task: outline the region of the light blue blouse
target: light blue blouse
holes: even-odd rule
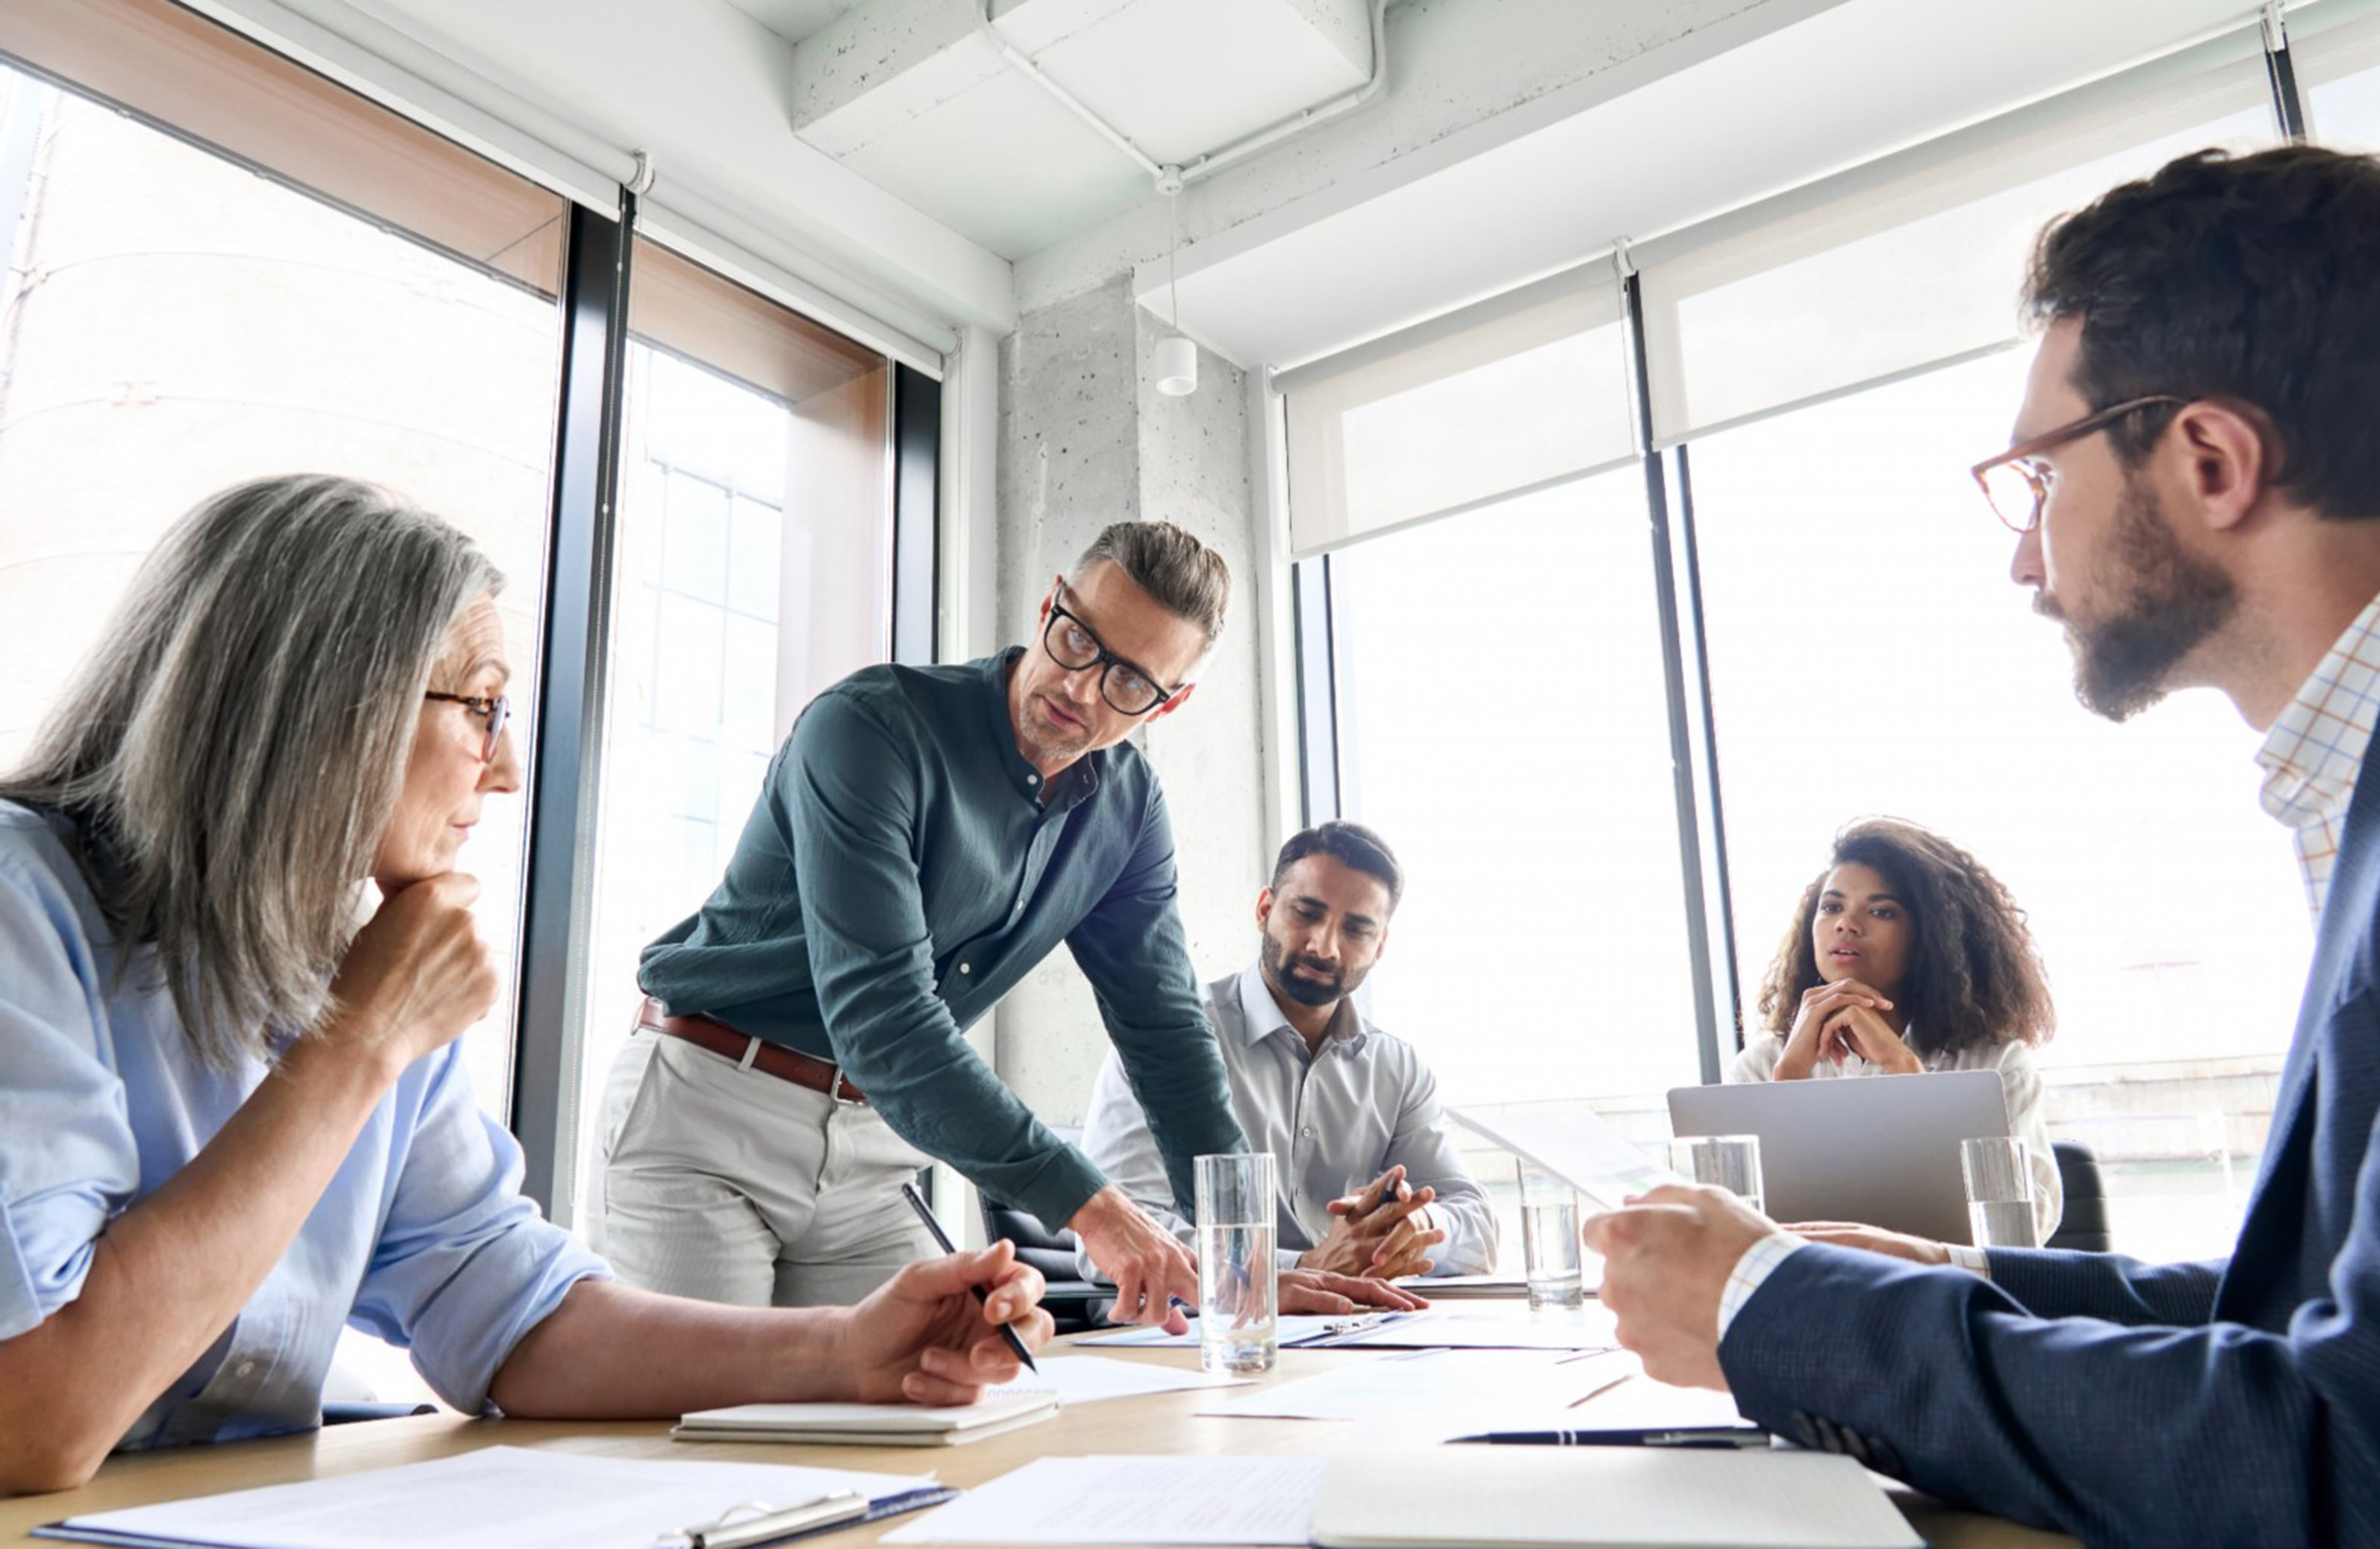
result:
[[[454,1043],[411,1066],[380,1103],[298,1235],[236,1320],[140,1420],[119,1445],[140,1447],[253,1436],[318,1425],[322,1385],[343,1323],[410,1348],[415,1365],[438,1395],[468,1414],[485,1409],[487,1387],[516,1342],[557,1306],[571,1284],[609,1271],[517,1192],[523,1158],[511,1136],[478,1111]],[[140,960],[116,983],[117,946],[66,845],[64,824],[14,803],[0,801],[0,1339],[25,1334],[79,1294],[99,1238],[115,1216],[150,1194],[195,1157],[267,1074],[262,1063],[217,1073],[198,1061],[151,963]]]

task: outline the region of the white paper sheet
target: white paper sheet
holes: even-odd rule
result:
[[[1198,1341],[1198,1321],[1192,1317],[1186,1334],[1172,1336],[1155,1326],[1135,1327],[1078,1339],[1077,1344],[1140,1348],[1196,1348]],[[1286,1348],[1300,1340],[1329,1332],[1333,1325],[1350,1323],[1348,1316],[1330,1314],[1282,1314],[1277,1318],[1277,1339]]]
[[[1035,1393],[1053,1393],[1066,1405],[1183,1390],[1248,1385],[1253,1379],[1094,1356],[1056,1358],[1042,1356],[1039,1372],[1023,1372],[1014,1381],[993,1386],[987,1391],[992,1397]]]
[[[1412,1428],[1400,1424],[1401,1440],[1433,1434],[1442,1439],[1496,1430],[1557,1429],[1583,1424],[1574,1407],[1614,1382],[1624,1383],[1633,1366],[1604,1354],[1576,1361],[1543,1350],[1417,1350],[1343,1366],[1307,1379],[1272,1384],[1256,1393],[1213,1399],[1198,1410],[1201,1415],[1351,1421],[1389,1413],[1412,1418]]]
[[[783,1507],[845,1490],[877,1497],[929,1484],[930,1477],[755,1464],[627,1459],[499,1446],[433,1461],[79,1517],[73,1526],[251,1549],[647,1549],[658,1535],[715,1519],[739,1503],[763,1501]]]
[[[1580,1308],[1531,1310],[1518,1303],[1470,1304],[1406,1314],[1328,1341],[1331,1348],[1440,1348],[1487,1349],[1590,1350],[1616,1348],[1616,1319],[1597,1302],[1590,1301]]]
[[[900,1527],[880,1541],[886,1543],[1080,1545],[1305,1545],[1310,1542],[1315,1498],[1327,1459],[1220,1457],[1089,1457],[1038,1459]]]
[[[1499,1111],[1492,1118],[1464,1108],[1449,1109],[1451,1117],[1524,1160],[1569,1181],[1594,1209],[1619,1209],[1627,1197],[1661,1184],[1688,1181],[1624,1138],[1606,1119],[1581,1105]]]

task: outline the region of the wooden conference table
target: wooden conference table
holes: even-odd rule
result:
[[[32,1527],[79,1514],[416,1462],[496,1445],[554,1449],[585,1456],[771,1462],[901,1473],[936,1472],[945,1483],[978,1485],[1042,1456],[1130,1454],[1319,1456],[1357,1445],[1429,1445],[1426,1420],[1389,1415],[1366,1422],[1204,1417],[1193,1413],[1209,1395],[1195,1390],[1089,1403],[1069,1409],[1049,1421],[965,1445],[932,1449],[671,1442],[666,1422],[565,1422],[471,1420],[444,1414],[355,1423],[311,1433],[213,1446],[189,1446],[111,1458],[92,1482],[79,1490],[30,1497],[0,1497],[0,1546],[50,1542],[29,1538]],[[1964,1549],[2048,1549],[2076,1541],[1945,1506],[1903,1490],[1893,1496],[1929,1544]],[[1268,1382],[1313,1376],[1340,1362],[1378,1359],[1377,1351],[1290,1350]],[[1109,1349],[1080,1352],[1196,1368],[1196,1351]],[[904,1518],[817,1540],[823,1549],[862,1549]]]

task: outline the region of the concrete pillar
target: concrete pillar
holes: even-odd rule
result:
[[[1188,706],[1134,735],[1163,783],[1179,848],[1182,909],[1195,972],[1201,982],[1234,970],[1255,951],[1254,897],[1265,876],[1263,737],[1257,672],[1254,566],[1266,551],[1253,533],[1245,373],[1202,349],[1196,393],[1175,399],[1156,393],[1150,363],[1164,326],[1131,299],[1129,276],[1121,274],[1094,289],[1026,316],[1002,348],[998,606],[1009,640],[1029,640],[1034,609],[1050,582],[1108,522],[1159,518],[1181,524],[1224,556],[1234,580],[1227,629]],[[1002,1076],[1050,1123],[1079,1124],[1107,1042],[1088,985],[1064,954],[1055,955],[1001,1003],[996,1062]]]

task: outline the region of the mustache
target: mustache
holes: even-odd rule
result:
[[[1310,957],[1294,956],[1284,957],[1284,969],[1304,968],[1315,973],[1335,979],[1342,977],[1342,970]]]
[[[2066,621],[2065,611],[2053,596],[2044,591],[2035,594],[2033,604],[2033,611],[2039,616],[2061,623]]]

